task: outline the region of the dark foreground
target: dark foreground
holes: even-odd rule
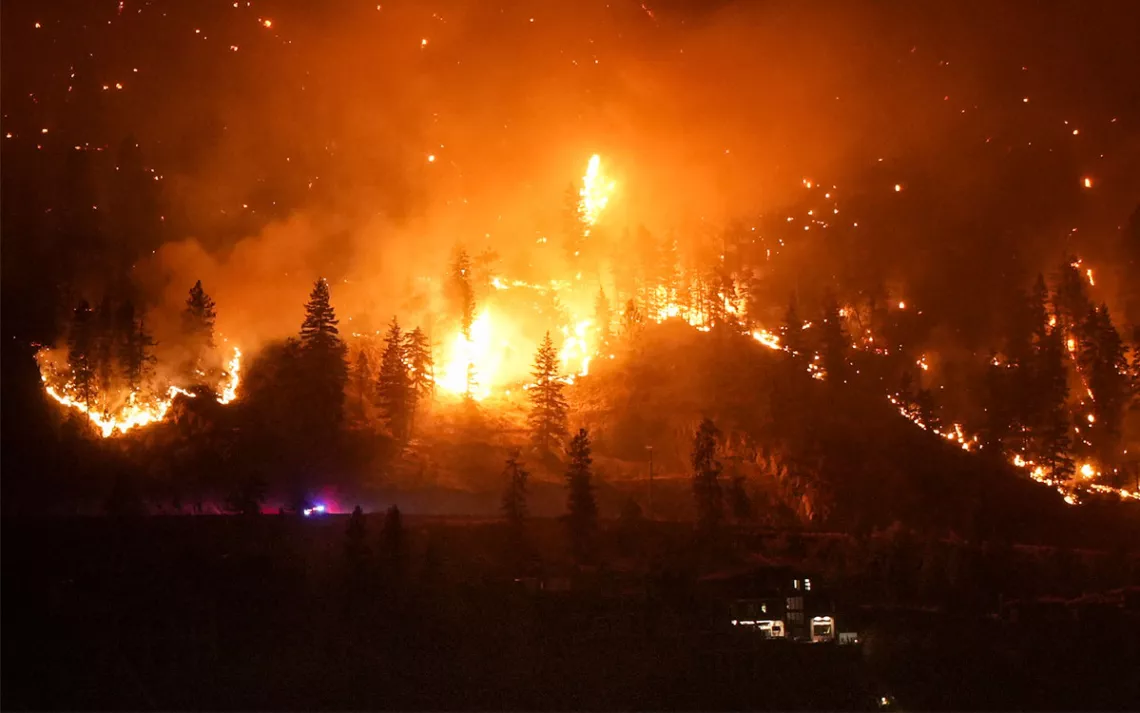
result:
[[[98,519],[3,523],[3,634],[2,704],[4,709],[365,709],[876,709],[884,695],[898,708],[1128,709],[1140,701],[1140,633],[1135,612],[1095,606],[1075,620],[1070,613],[1036,615],[1025,608],[1015,622],[981,598],[949,588],[937,606],[901,605],[899,597],[932,599],[926,585],[904,595],[905,559],[891,560],[878,581],[835,569],[836,595],[848,620],[859,624],[860,646],[760,641],[727,628],[718,603],[701,596],[686,527],[662,524],[640,532],[656,549],[620,533],[599,567],[578,571],[557,557],[558,522],[535,522],[525,547],[512,546],[498,524],[413,521],[400,538],[383,540],[379,516],[369,517],[363,551],[346,545],[345,518],[259,517],[176,517],[121,521]]]

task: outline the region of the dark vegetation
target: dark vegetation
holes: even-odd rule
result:
[[[455,519],[405,518],[394,508],[383,514],[326,517],[142,518],[5,521],[5,610],[20,617],[5,621],[4,709],[467,708],[603,708],[666,709],[751,708],[873,709],[879,696],[890,695],[901,708],[1127,709],[1137,695],[1137,623],[1120,612],[1099,623],[998,617],[1002,602],[1048,594],[1064,598],[1138,582],[1136,555],[930,539],[896,526],[865,537],[744,527],[715,542],[694,543],[690,526],[628,518],[601,523],[591,568],[578,568],[562,522],[543,518],[524,522],[532,556],[519,560],[511,525]],[[850,647],[757,641],[728,631],[723,603],[705,596],[697,580],[703,573],[746,565],[757,557],[794,563],[835,594],[848,627],[857,628],[864,644]]]

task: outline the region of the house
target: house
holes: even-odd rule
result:
[[[767,638],[785,638],[795,641],[819,643],[837,641],[839,637],[834,602],[811,577],[785,565],[763,564],[744,569],[726,571],[707,575],[699,580],[698,589],[708,608],[714,626],[725,623],[736,630],[757,632]],[[846,636],[846,642],[858,637]]]

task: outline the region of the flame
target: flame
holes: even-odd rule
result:
[[[85,415],[105,439],[116,433],[122,434],[130,430],[163,420],[175,397],[181,395],[193,398],[194,394],[174,386],[169,387],[166,398],[140,403],[138,392],[133,392],[129,394],[125,405],[113,415],[106,412],[101,414],[94,408],[89,410],[87,404],[66,393],[46,383],[45,376],[45,391],[50,397],[63,406],[74,409]]]
[[[770,349],[779,350],[783,349],[779,342],[779,336],[766,330],[758,330],[751,333],[752,337],[759,342]]]
[[[242,355],[240,348],[235,347],[233,356],[227,366],[227,382],[223,385],[218,398],[219,403],[224,405],[230,403],[235,400],[238,386],[240,382],[241,359]]]
[[[1090,286],[1095,286],[1095,283],[1093,271],[1090,267],[1086,271],[1086,276],[1089,282]]]
[[[484,309],[472,323],[469,339],[460,331],[453,336],[441,373],[435,383],[445,391],[457,395],[465,395],[468,391],[468,374],[472,374],[471,397],[480,402],[491,395],[491,387],[502,363],[502,355],[494,349],[492,316],[489,309]]]
[[[86,416],[88,420],[104,438],[124,434],[131,430],[162,421],[176,397],[196,398],[196,394],[176,385],[168,385],[161,396],[153,395],[149,396],[138,390],[129,392],[120,407],[112,408],[115,396],[107,394],[95,394],[90,400],[90,407],[76,392],[76,385],[71,381],[58,384],[49,383],[58,375],[45,356],[46,351],[36,356],[40,366],[42,380],[47,395],[63,407],[73,409]],[[219,385],[217,401],[223,405],[235,401],[240,380],[241,350],[235,346],[233,356],[228,364],[224,382]]]
[[[607,205],[616,185],[614,181],[607,180],[602,173],[600,155],[594,154],[588,161],[586,173],[583,177],[580,191],[579,212],[582,219],[588,227],[594,226]]]
[[[562,327],[564,339],[559,355],[564,371],[572,374],[587,375],[589,362],[595,350],[590,348],[588,337],[593,321],[589,319],[577,321],[572,330],[568,327]],[[573,368],[572,362],[576,364],[577,368]]]

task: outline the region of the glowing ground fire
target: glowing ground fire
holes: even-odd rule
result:
[[[163,421],[176,397],[196,398],[196,394],[176,385],[170,385],[155,395],[148,396],[137,390],[129,392],[121,405],[116,408],[110,407],[111,396],[97,393],[87,400],[83,398],[73,380],[65,380],[61,383],[50,383],[61,380],[56,372],[44,359],[40,359],[41,378],[47,395],[63,407],[75,410],[85,415],[94,428],[105,438],[126,433],[131,430]],[[220,404],[229,404],[236,399],[240,376],[242,354],[240,349],[235,347],[222,382],[219,386],[217,399]]]

